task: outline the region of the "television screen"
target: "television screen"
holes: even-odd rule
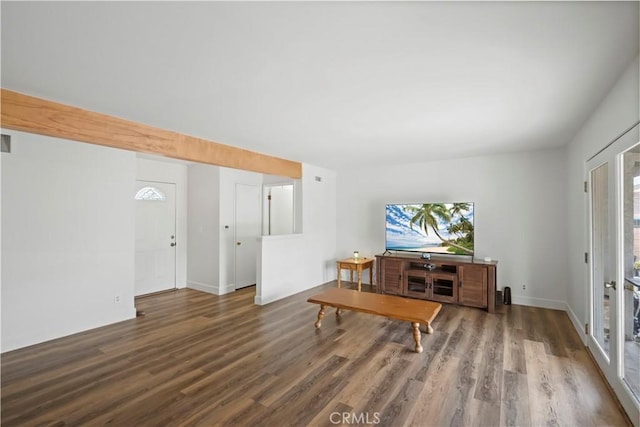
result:
[[[413,204],[386,204],[386,250],[393,251],[408,251],[463,255],[474,255],[474,203],[465,202],[463,203],[435,203]]]

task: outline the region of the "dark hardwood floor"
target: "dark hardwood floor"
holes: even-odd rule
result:
[[[361,313],[344,312],[340,318],[328,311],[320,331],[314,328],[318,307],[305,299],[331,283],[262,307],[253,305],[253,287],[220,297],[192,290],[183,290],[141,298],[136,304],[147,316],[7,353],[2,355],[1,418],[2,426],[59,425],[176,426],[215,425],[252,426],[374,424],[385,426],[478,425],[552,425],[571,426],[628,425],[625,418],[601,378],[564,312],[513,305],[499,306],[496,314],[447,304],[433,323],[434,334],[422,336],[423,354],[414,353],[410,324]]]

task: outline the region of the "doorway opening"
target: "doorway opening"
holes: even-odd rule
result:
[[[236,183],[235,192],[235,281],[235,290],[255,285],[257,281],[257,265],[258,239],[261,235],[261,208],[260,204],[261,190],[259,185],[253,185]]]
[[[294,213],[294,183],[288,184],[269,184],[263,186],[263,219],[263,235],[275,235],[292,234],[294,231],[294,224],[295,220]]]
[[[628,414],[637,413],[640,406],[640,326],[639,321],[640,271],[640,137],[637,125],[587,161],[588,203],[589,224],[588,233],[590,254],[589,259],[589,302],[590,326],[587,341],[589,349],[600,369]]]

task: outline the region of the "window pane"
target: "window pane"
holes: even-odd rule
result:
[[[640,400],[640,321],[639,317],[640,279],[640,145],[636,145],[623,154],[623,211],[624,267],[625,283],[623,289],[622,304],[621,308],[623,329],[620,333],[623,345],[623,378],[637,399]]]
[[[135,200],[152,201],[165,201],[166,197],[164,193],[158,189],[154,187],[144,187],[137,192],[135,196]]]

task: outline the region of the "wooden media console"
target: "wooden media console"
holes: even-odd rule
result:
[[[483,308],[492,314],[495,310],[496,278],[497,261],[485,261],[477,259],[460,259],[434,256],[430,259],[422,259],[416,255],[377,255],[377,290],[381,293],[416,298]]]

